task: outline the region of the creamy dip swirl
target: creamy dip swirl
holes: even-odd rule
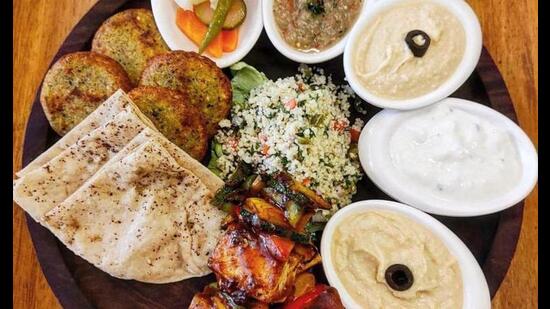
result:
[[[507,193],[520,181],[523,169],[516,145],[507,131],[478,116],[455,107],[437,104],[412,115],[397,126],[389,142],[389,151],[393,165],[405,182],[414,186],[419,194],[427,194],[445,200],[458,200],[466,202],[485,201]]]
[[[348,293],[362,308],[373,309],[404,308],[441,309],[462,308],[463,296],[462,279],[458,263],[441,241],[429,231],[417,223],[397,213],[379,210],[371,210],[344,218],[337,227],[333,237],[332,258],[339,278]],[[405,264],[411,271],[414,277],[414,283],[407,291],[394,291],[385,280],[385,272],[388,267],[395,264]]]
[[[386,10],[366,26],[355,47],[352,60],[355,72],[362,85],[368,90],[377,96],[392,99],[408,99],[418,97],[426,94],[441,86],[453,75],[463,58],[465,51],[466,38],[464,27],[456,16],[444,7],[429,1],[420,1],[416,0],[397,5]],[[414,30],[420,30],[429,35],[431,42],[426,53],[423,57],[415,57],[405,41],[407,34]]]

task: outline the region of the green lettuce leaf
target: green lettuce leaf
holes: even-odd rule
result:
[[[242,106],[246,101],[248,97],[251,90],[267,81],[267,78],[264,73],[260,72],[255,68],[249,65],[244,62],[238,62],[230,67],[231,72],[233,76],[231,82],[233,94],[233,102]]]

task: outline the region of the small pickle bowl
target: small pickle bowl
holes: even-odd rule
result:
[[[214,57],[205,52],[203,55],[215,62],[218,67],[222,68],[226,68],[239,61],[247,55],[260,37],[263,27],[260,1],[254,0],[244,0],[247,7],[247,13],[244,21],[239,27],[239,35],[237,47],[234,51],[225,53],[219,58]],[[198,51],[197,45],[190,40],[178,27],[176,23],[176,13],[179,6],[177,2],[183,5],[191,5],[187,1],[165,0],[151,0],[151,6],[156,24],[163,39],[171,50]]]
[[[473,255],[462,241],[450,230],[444,225],[429,215],[407,205],[391,201],[381,200],[364,200],[352,204],[340,210],[330,219],[325,228],[322,236],[321,245],[321,254],[323,261],[323,268],[330,285],[337,289],[346,308],[353,309],[361,307],[352,297],[345,288],[338,276],[336,268],[333,263],[331,252],[335,230],[344,219],[359,214],[375,210],[390,211],[398,214],[421,225],[429,231],[444,244],[457,261],[461,273],[463,288],[463,309],[486,309],[491,308],[491,302],[488,285],[481,269]],[[360,272],[361,268],[355,271]]]
[[[382,1],[378,0],[369,4],[366,12],[362,14],[349,34],[344,53],[344,69],[347,80],[352,88],[362,99],[375,106],[382,108],[387,108],[405,110],[415,109],[435,103],[449,96],[459,88],[469,77],[476,67],[481,55],[482,47],[482,35],[480,23],[475,13],[469,5],[464,0],[428,0],[431,2],[440,5],[448,10],[456,16],[463,26],[465,31],[466,43],[465,49],[463,57],[456,70],[442,85],[430,92],[423,95],[406,99],[397,99],[385,98],[374,94],[362,85],[356,73],[352,62],[354,51],[362,36],[366,26],[370,24],[380,14],[398,4],[410,1],[411,0],[388,0]]]
[[[271,42],[279,52],[289,59],[299,63],[312,64],[322,63],[337,57],[343,53],[346,42],[350,34],[351,30],[335,44],[329,48],[318,52],[304,52],[297,50],[288,44],[282,37],[278,29],[275,19],[273,11],[274,0],[262,0],[262,8],[264,27]],[[358,18],[361,18],[367,8],[369,0],[363,0],[363,5]]]

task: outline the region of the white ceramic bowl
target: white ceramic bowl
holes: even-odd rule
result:
[[[482,33],[478,18],[468,4],[462,0],[430,0],[430,1],[441,5],[458,17],[464,27],[466,35],[466,44],[464,56],[455,73],[444,83],[433,91],[421,96],[409,99],[404,99],[397,100],[380,97],[372,93],[362,85],[354,70],[352,63],[352,58],[353,52],[366,26],[370,23],[382,12],[400,3],[408,0],[379,0],[369,5],[367,10],[355,25],[350,33],[344,52],[344,68],[347,80],[354,91],[362,98],[369,103],[382,108],[403,109],[413,109],[425,106],[436,102],[450,95],[460,87],[468,78],[474,70],[480,58],[482,47]]]
[[[299,63],[314,64],[324,62],[332,59],[342,54],[348,37],[350,33],[349,32],[335,44],[331,47],[317,53],[308,53],[297,50],[288,44],[280,35],[273,13],[273,4],[274,0],[262,0],[262,10],[265,30],[271,42],[279,52],[288,58]],[[363,6],[359,18],[364,12],[367,7],[366,3],[370,0],[363,0]]]
[[[442,241],[449,251],[457,260],[461,273],[463,284],[463,309],[486,309],[491,308],[491,303],[489,291],[487,283],[482,271],[474,257],[462,241],[451,231],[445,226],[432,217],[420,211],[406,205],[395,202],[380,200],[367,200],[354,203],[341,209],[330,219],[325,228],[322,236],[321,245],[321,254],[323,262],[323,268],[330,285],[337,289],[346,308],[350,309],[361,308],[353,299],[346,290],[338,277],[333,263],[331,254],[332,240],[335,230],[342,220],[349,216],[374,210],[383,210],[396,212],[421,225],[431,232]],[[355,271],[362,271],[358,269]]]
[[[219,67],[224,68],[229,66],[239,61],[246,56],[253,47],[258,39],[263,28],[261,9],[261,2],[257,0],[245,0],[247,8],[247,15],[245,20],[239,29],[239,41],[236,50],[228,53],[224,53],[222,57],[218,58],[212,57],[207,53],[202,54],[213,60]],[[198,51],[198,47],[176,26],[176,12],[178,5],[175,0],[151,0],[151,5],[155,21],[160,32],[163,38],[171,50]],[[177,0],[182,4],[186,4],[186,1]]]
[[[359,155],[362,166],[369,178],[383,191],[397,200],[432,214],[458,217],[475,216],[494,213],[515,205],[523,199],[531,192],[537,181],[538,175],[538,158],[536,150],[529,138],[520,127],[505,116],[486,106],[466,100],[454,98],[448,98],[435,104],[444,104],[477,116],[508,132],[516,146],[523,169],[521,178],[515,187],[504,195],[481,201],[469,201],[444,199],[420,190],[423,189],[399,176],[401,172],[394,167],[389,152],[389,142],[398,125],[402,124],[409,117],[421,113],[435,105],[412,111],[400,111],[387,109],[380,112],[369,121],[362,130],[358,143]]]

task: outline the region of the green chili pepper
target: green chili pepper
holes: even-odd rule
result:
[[[216,7],[212,21],[209,25],[207,32],[203,40],[200,45],[199,50],[199,54],[202,54],[212,41],[222,30],[222,28],[232,2],[232,0],[219,0]]]

